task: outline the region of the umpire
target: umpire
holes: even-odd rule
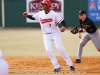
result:
[[[75,63],[81,63],[81,59],[82,53],[83,48],[89,40],[93,40],[92,41],[98,51],[100,52],[100,41],[99,30],[98,32],[97,28],[91,19],[86,16],[86,11],[81,11],[83,10],[79,11],[79,17],[80,21],[79,19],[80,27],[80,29],[82,32],[79,32],[78,35],[80,39],[81,39],[79,44],[78,47],[77,60],[76,58]],[[83,37],[81,37],[81,33],[83,32],[87,32],[86,33]]]

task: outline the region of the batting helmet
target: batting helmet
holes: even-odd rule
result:
[[[49,9],[51,8],[51,1],[49,0],[43,0],[42,3],[42,4],[46,4]]]

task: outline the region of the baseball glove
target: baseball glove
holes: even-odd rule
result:
[[[69,31],[73,34],[77,34],[79,31],[79,30],[76,26],[71,30]]]

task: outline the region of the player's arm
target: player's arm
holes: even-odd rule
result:
[[[79,33],[82,33],[87,31],[83,28],[80,28],[79,31]]]
[[[79,38],[81,39],[82,38],[81,33],[86,32],[86,30],[85,29],[81,27],[79,30],[78,35]]]
[[[33,18],[32,15],[28,15],[28,13],[26,12],[24,12],[23,15],[28,18],[32,20],[35,20],[34,16]]]
[[[82,38],[80,30],[81,31],[83,32],[83,28],[80,28],[78,33],[78,37],[81,39]]]
[[[79,33],[82,33],[87,31],[82,27],[81,20],[79,20],[80,26]]]
[[[28,15],[28,18],[32,20],[34,20],[36,19],[31,16],[33,15]]]
[[[62,25],[62,27],[60,29],[61,32],[64,32],[66,28],[66,23],[64,19],[61,23]]]
[[[81,24],[81,20],[79,20],[80,25],[79,32],[77,33],[82,33],[83,32],[83,28]]]
[[[81,24],[81,21],[79,19],[80,26],[78,34],[78,37],[81,39],[82,38],[81,33],[83,32],[83,28]]]
[[[63,27],[64,26],[66,29],[66,23],[64,19],[61,23]]]

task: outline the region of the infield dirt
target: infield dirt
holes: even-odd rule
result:
[[[44,73],[52,72],[54,68],[51,63],[50,59],[47,57],[33,57],[35,56],[31,57],[22,57],[18,56],[14,57],[14,56],[12,57],[5,57],[5,58],[7,61],[10,67],[9,72],[11,74],[18,74],[19,72],[19,74],[23,73],[21,74],[28,73],[33,73],[46,72]],[[82,63],[74,63],[73,62],[74,67],[75,65],[76,71],[77,72],[81,74],[91,74],[89,73],[96,74],[100,74],[100,57],[83,57],[82,59]],[[61,66],[61,70],[65,73],[67,72],[67,74],[70,70],[67,65],[66,62],[61,58],[63,57],[57,56],[58,61]],[[72,61],[74,62],[75,58],[76,57],[71,57]]]

